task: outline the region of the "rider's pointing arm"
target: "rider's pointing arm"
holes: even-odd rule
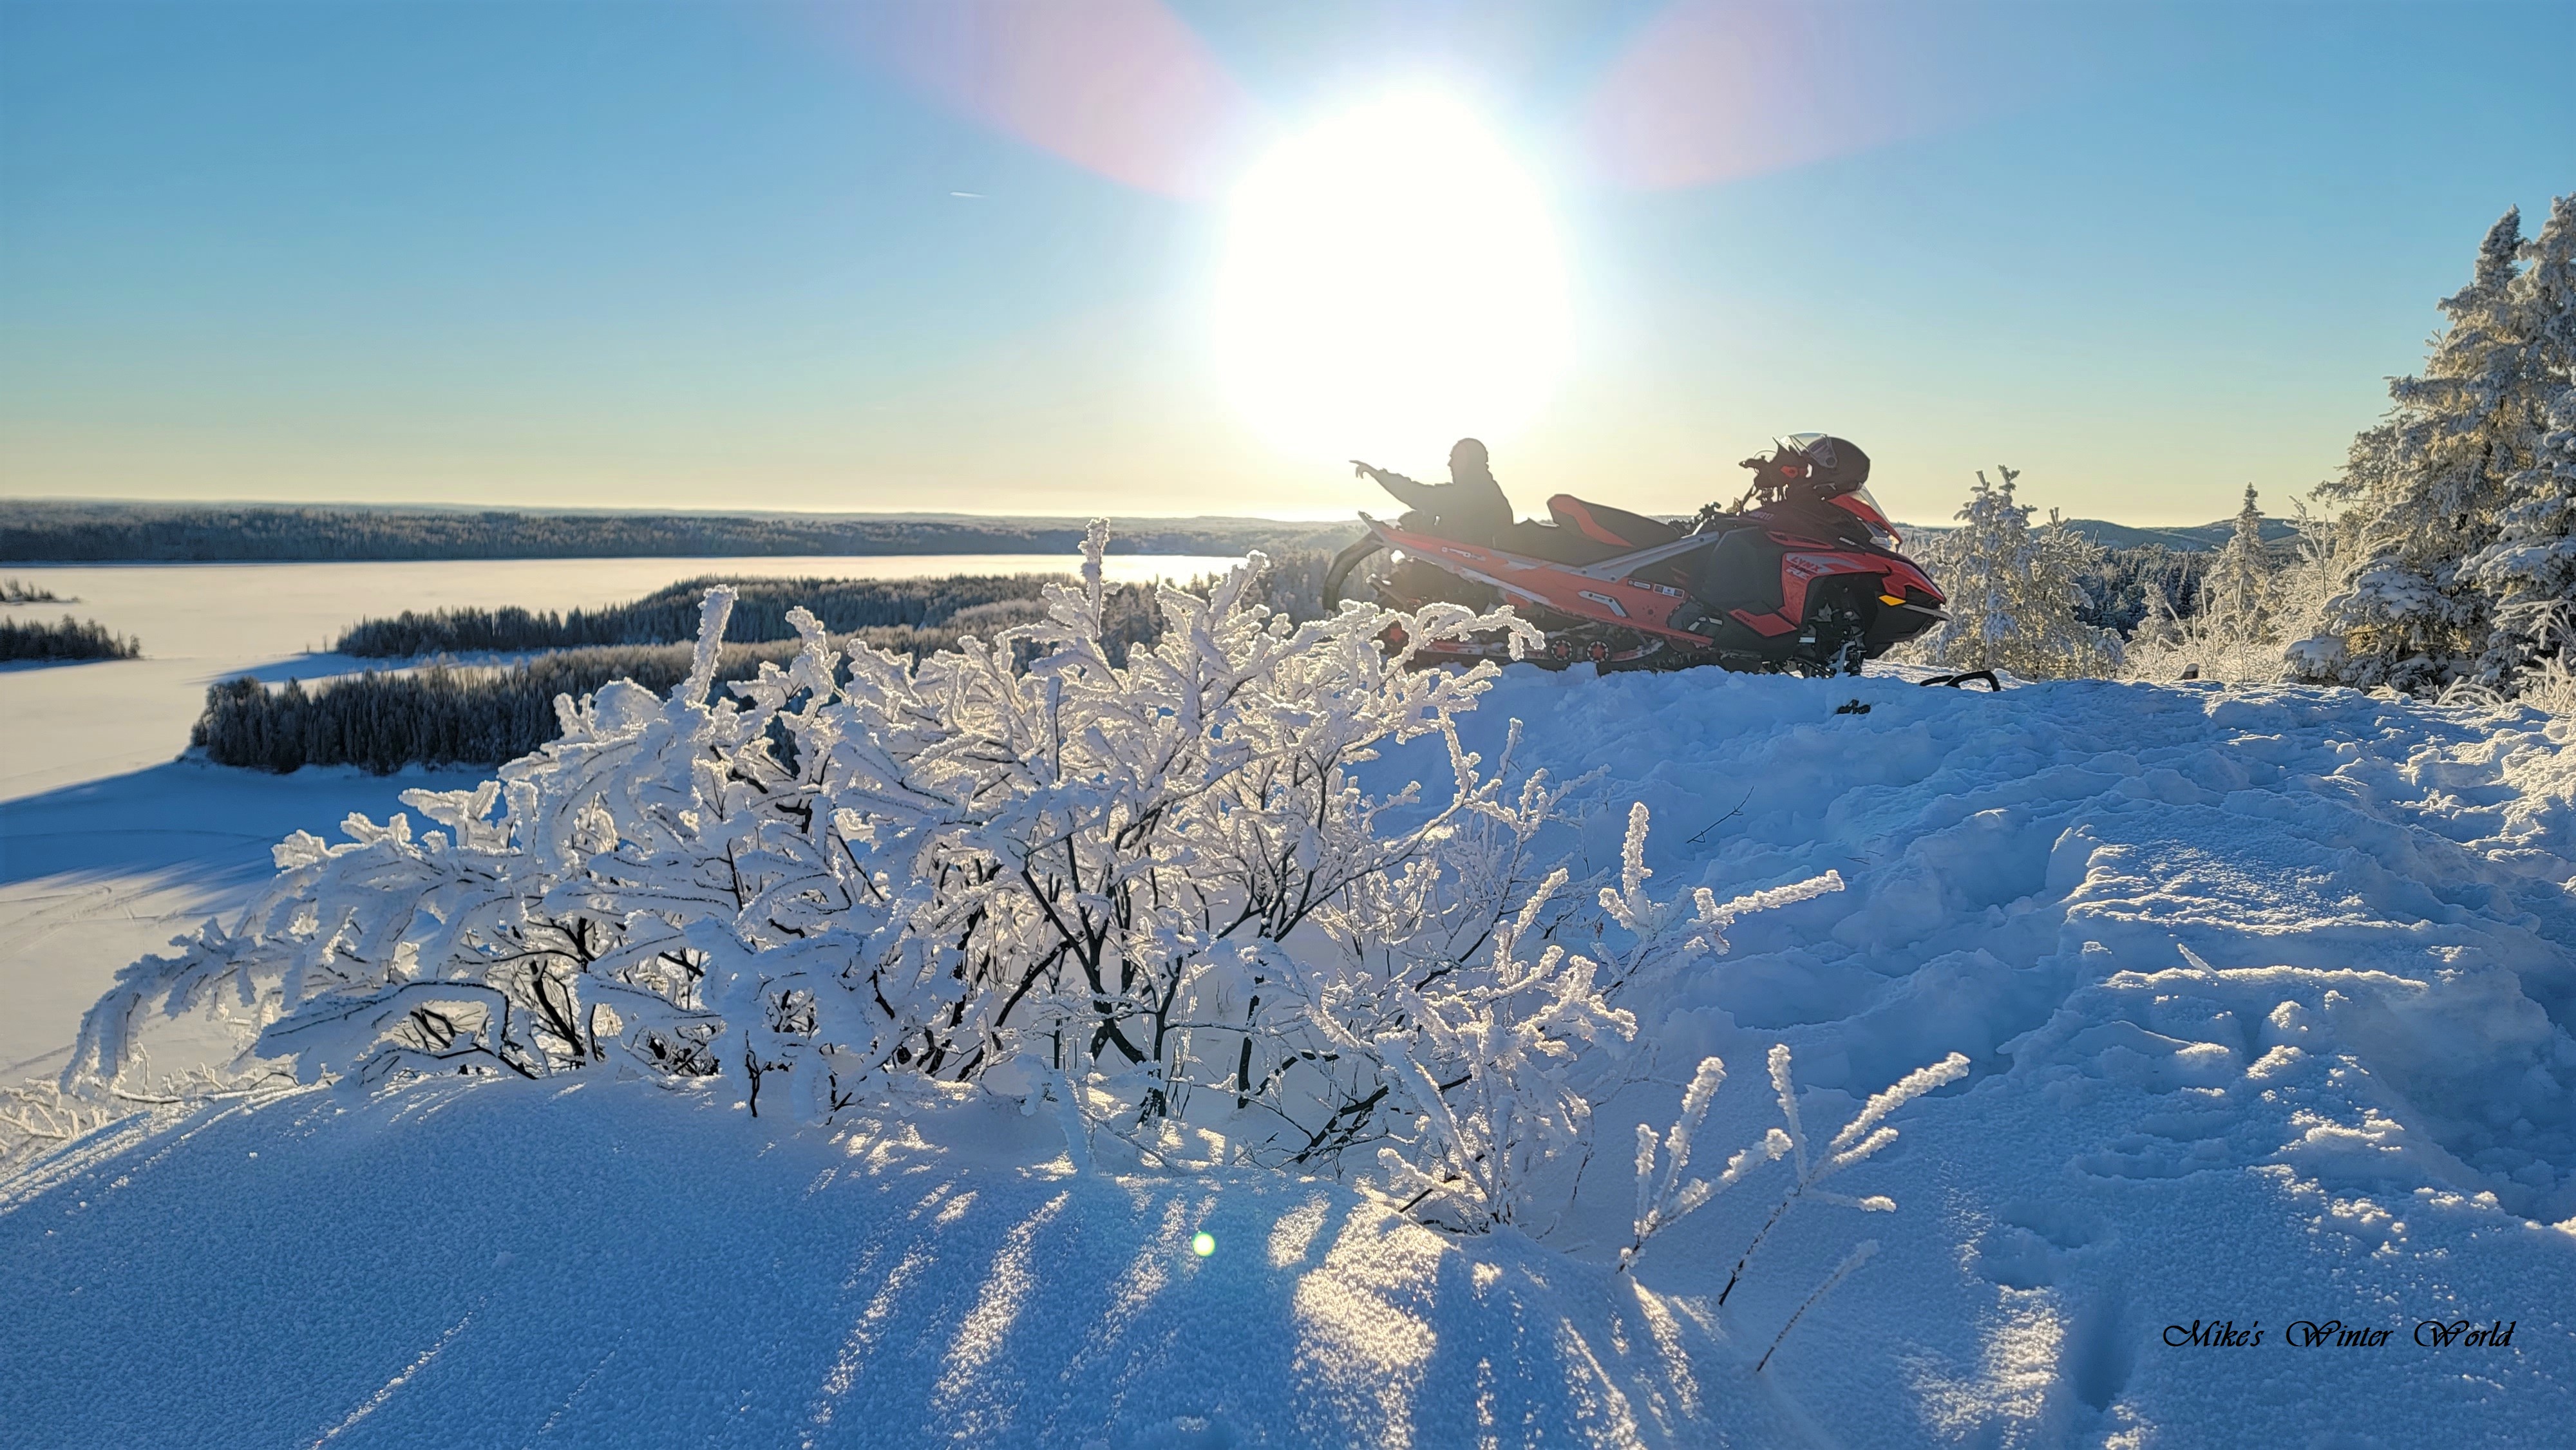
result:
[[[1378,468],[1357,460],[1353,460],[1356,476],[1372,478],[1409,509],[1437,511],[1440,485],[1425,484],[1400,474]]]

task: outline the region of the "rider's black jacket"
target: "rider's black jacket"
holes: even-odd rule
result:
[[[1512,528],[1515,519],[1510,502],[1487,467],[1453,468],[1453,482],[1446,485],[1424,483],[1384,470],[1372,470],[1372,476],[1408,508],[1426,516],[1429,530],[1463,542],[1491,545]]]

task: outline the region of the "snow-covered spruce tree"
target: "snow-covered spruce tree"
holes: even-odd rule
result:
[[[1436,960],[1413,987],[1399,979],[1369,1016],[1381,1033],[1361,1058],[1392,1064],[1423,1125],[1404,1147],[1380,1150],[1387,1182],[1428,1221],[1476,1231],[1525,1221],[1530,1208],[1551,1199],[1544,1182],[1557,1165],[1579,1159],[1588,1141],[1592,1101],[1617,1087],[1624,1056],[1614,1049],[1634,1037],[1636,1017],[1614,999],[1656,986],[1678,966],[1729,950],[1724,933],[1739,918],[1843,889],[1837,872],[1720,903],[1706,887],[1684,900],[1657,903],[1644,891],[1648,809],[1641,802],[1631,807],[1618,888],[1601,887],[1597,903],[1623,940],[1578,953],[1554,942],[1529,955],[1549,903],[1568,876],[1561,866],[1547,877],[1509,920],[1491,920],[1482,906],[1469,915],[1492,945],[1480,971],[1450,956]],[[1319,1019],[1352,1050],[1363,1046],[1333,1012]]]
[[[2500,516],[2497,541],[2470,559],[2463,575],[2492,600],[2494,625],[2481,673],[2489,678],[2517,680],[2545,661],[2576,662],[2576,387],[2569,387],[2552,402],[2550,430],[2543,437],[2535,464],[2512,478],[2512,501]]]
[[[2504,690],[2533,654],[2529,610],[2501,621],[2486,571],[2469,572],[2467,564],[2499,541],[2505,518],[2523,494],[2521,482],[2540,467],[2550,401],[2576,378],[2576,286],[2571,286],[2569,252],[2576,247],[2576,197],[2559,198],[2541,238],[2523,244],[2518,209],[2506,212],[2482,242],[2469,285],[2439,304],[2447,319],[2420,374],[2391,381],[2389,414],[2354,439],[2344,474],[2318,491],[2340,505],[2356,568],[2350,582],[2327,603],[2321,633],[2292,647],[2292,661],[2308,679],[2423,691],[2465,680]]]
[[[2204,578],[2199,615],[2208,631],[2255,644],[2269,643],[2272,633],[2274,561],[2262,535],[2263,520],[2255,487],[2249,483],[2231,535]]]
[[[2481,662],[2481,677],[2527,694],[2534,680],[2525,677],[2546,665],[2552,693],[2564,694],[2576,638],[2576,591],[2568,562],[2576,519],[2567,501],[2576,466],[2576,328],[2576,194],[2557,198],[2539,236],[2521,250],[2526,267],[2514,285],[2513,302],[2520,333],[2542,372],[2560,384],[2545,400],[2533,463],[2508,479],[2508,498],[2498,521],[2498,542],[2469,563],[2467,574],[2490,594],[2496,622]]]
[[[2249,484],[2233,531],[2202,580],[2196,612],[2182,620],[2160,595],[2151,599],[2148,618],[2126,643],[2120,672],[2125,679],[2174,680],[2191,671],[2198,678],[2247,683],[2276,682],[2288,673],[2283,644],[2283,627],[2313,622],[2322,593],[2315,569],[2328,557],[2316,550],[2323,542],[2303,528],[2301,546],[2286,560],[2263,540],[2257,490]]]
[[[1949,596],[1949,620],[1918,642],[1906,657],[1956,670],[2001,668],[2030,679],[2101,675],[2118,664],[2120,643],[2111,632],[2087,626],[2077,616],[2080,575],[2100,557],[2100,549],[2069,529],[2053,510],[2048,525],[2034,530],[2029,523],[2035,507],[2014,501],[2018,471],[1999,466],[2000,485],[1990,484],[1982,470],[1968,503],[1956,514],[1962,525],[1925,550],[1926,561]]]
[[[712,688],[730,594],[708,594],[693,673],[665,699],[622,682],[559,706],[566,733],[473,791],[406,794],[434,830],[351,818],[341,846],[302,833],[277,848],[280,875],[229,929],[210,923],[175,957],[138,962],[88,1017],[66,1084],[87,1104],[325,1080],[361,1084],[455,1072],[541,1077],[614,1068],[676,1085],[720,1080],[760,1112],[822,1120],[859,1102],[898,1104],[926,1083],[976,1082],[1068,1115],[1079,1156],[1098,1133],[1168,1159],[1212,1128],[1230,1158],[1326,1171],[1377,1164],[1426,1218],[1469,1229],[1525,1220],[1532,1192],[1588,1144],[1588,1084],[1610,1080],[1636,1020],[1617,999],[1724,945],[1734,917],[1840,886],[1831,876],[1720,904],[1709,892],[1659,904],[1644,893],[1644,814],[1633,816],[1623,881],[1601,898],[1610,939],[1570,948],[1551,905],[1568,876],[1530,858],[1564,788],[1464,750],[1455,728],[1494,672],[1418,670],[1377,642],[1396,623],[1413,646],[1485,630],[1530,637],[1518,619],[1438,605],[1405,617],[1357,606],[1300,627],[1245,599],[1246,568],[1202,598],[1165,590],[1160,636],[1110,660],[1096,526],[1081,585],[1049,588],[1046,619],[915,661],[861,646],[843,661],[802,610],[798,656],[720,694]],[[1446,746],[1447,799],[1366,790],[1354,772],[1389,744],[1428,737]]]

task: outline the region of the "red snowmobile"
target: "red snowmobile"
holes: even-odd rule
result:
[[[1603,669],[1719,667],[1823,676],[1859,673],[1863,662],[1945,620],[1945,596],[1919,566],[1896,551],[1902,541],[1865,487],[1868,458],[1847,441],[1809,432],[1775,440],[1774,452],[1742,463],[1757,474],[1752,489],[1729,511],[1710,504],[1687,526],[1559,495],[1547,501],[1552,523],[1522,521],[1491,530],[1442,529],[1436,516],[1416,509],[1389,523],[1361,514],[1371,533],[1336,556],[1325,578],[1324,606],[1337,610],[1354,569],[1383,551],[1391,565],[1373,591],[1379,604],[1405,610],[1444,600],[1485,610],[1507,602],[1546,636],[1535,662],[1557,667],[1588,659]],[[1423,663],[1509,656],[1505,641],[1492,638],[1444,643],[1424,651]]]

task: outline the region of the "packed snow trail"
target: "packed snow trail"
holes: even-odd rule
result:
[[[1605,1104],[1582,1200],[1538,1245],[1505,1234],[1449,1246],[1340,1188],[1256,1174],[1072,1173],[1046,1115],[980,1101],[837,1138],[640,1083],[437,1085],[361,1100],[322,1092],[101,1134],[0,1184],[0,1245],[24,1307],[0,1323],[0,1420],[38,1444],[692,1443],[1190,1445],[1420,1444],[2533,1445],[2559,1440],[2575,1404],[2576,1184],[2576,767],[2569,726],[2339,692],[2069,683],[1972,696],[1901,681],[1510,672],[1465,725],[1484,749],[1523,717],[1530,763],[1602,774],[1580,850],[1615,864],[1627,801],[1651,805],[1657,891],[1707,882],[1723,895],[1839,870],[1849,890],[1747,920],[1660,1023],[1658,1078]],[[1916,1066],[1962,1051],[1973,1076],[1902,1110],[1900,1142],[1847,1176],[1851,1192],[1895,1198],[1892,1216],[1807,1205],[1784,1217],[1721,1312],[1714,1294],[1787,1184],[1774,1164],[1649,1243],[1627,1288],[1608,1273],[1634,1199],[1622,1149],[1635,1122],[1670,1123],[1693,1063],[1714,1051],[1734,1069],[1699,1136],[1714,1155],[1779,1121],[1758,1065],[1775,1041],[1792,1045],[1811,1133]],[[1760,1377],[1748,1369],[1816,1284],[1864,1236],[1886,1248],[1804,1316]],[[2418,1345],[2419,1323],[2512,1322],[2509,1343]],[[2285,1343],[2297,1321],[2391,1330],[2378,1348]],[[2169,1345],[2221,1320],[2260,1345]],[[1438,777],[1428,760],[1398,753],[1380,771]]]

